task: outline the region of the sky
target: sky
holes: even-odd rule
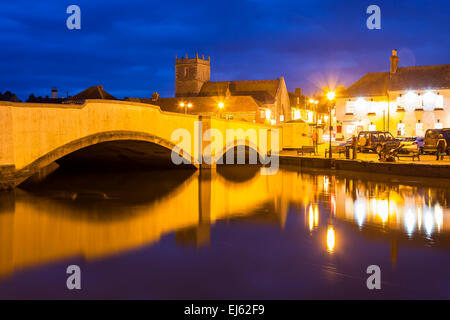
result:
[[[150,97],[154,91],[165,97],[174,96],[174,68],[175,56],[202,54],[211,57],[211,81],[273,79],[283,76],[290,91],[300,87],[308,95],[320,92],[325,85],[332,87],[339,84],[348,86],[368,72],[388,71],[391,51],[397,48],[401,66],[450,64],[450,0],[392,0],[386,1],[344,0],[228,0],[154,1],[75,0],[67,1],[2,0],[0,7],[0,92],[11,91],[24,101],[31,93],[44,96],[51,95],[51,87],[57,87],[60,95],[73,95],[93,85],[103,84],[105,90],[117,97]],[[70,30],[66,27],[67,7],[74,4],[81,8],[81,30]],[[369,16],[366,12],[369,5],[379,5],[381,13],[381,30],[369,30],[365,24]]]

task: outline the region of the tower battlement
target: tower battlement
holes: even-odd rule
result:
[[[178,97],[196,96],[200,91],[204,83],[210,81],[210,56],[207,61],[203,55],[200,59],[198,55],[190,58],[186,53],[186,56],[181,58],[175,57],[175,96]]]

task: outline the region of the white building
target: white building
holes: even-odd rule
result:
[[[344,91],[336,100],[336,136],[346,139],[362,130],[372,130],[389,131],[395,136],[423,136],[427,129],[436,128],[450,127],[450,65],[440,65],[409,67],[398,67],[399,61],[396,50],[393,50],[390,60],[390,72],[384,72],[368,73]]]

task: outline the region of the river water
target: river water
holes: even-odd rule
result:
[[[303,172],[288,168],[280,169],[276,175],[261,175],[257,167],[227,167],[212,172],[183,170],[84,173],[57,171],[38,184],[31,184],[9,193],[0,194],[0,298],[57,298],[68,299],[91,298],[207,299],[398,298],[450,298],[450,184],[445,180],[419,180],[358,174],[332,174],[325,172]],[[81,271],[81,290],[67,290],[68,265],[78,265]],[[378,265],[381,271],[381,290],[369,290],[366,284],[369,265]]]

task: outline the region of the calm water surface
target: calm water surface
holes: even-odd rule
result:
[[[391,177],[338,176],[284,169],[272,176],[261,176],[258,168],[240,167],[226,167],[210,174],[187,170],[108,173],[76,173],[57,171],[40,184],[24,187],[9,194],[0,194],[0,298],[75,298],[228,299],[369,298],[450,298],[450,183],[430,180],[401,182]],[[66,290],[66,267],[72,264],[80,265],[82,273],[82,290]],[[381,267],[382,290],[369,291],[366,286],[366,267],[374,264]]]

